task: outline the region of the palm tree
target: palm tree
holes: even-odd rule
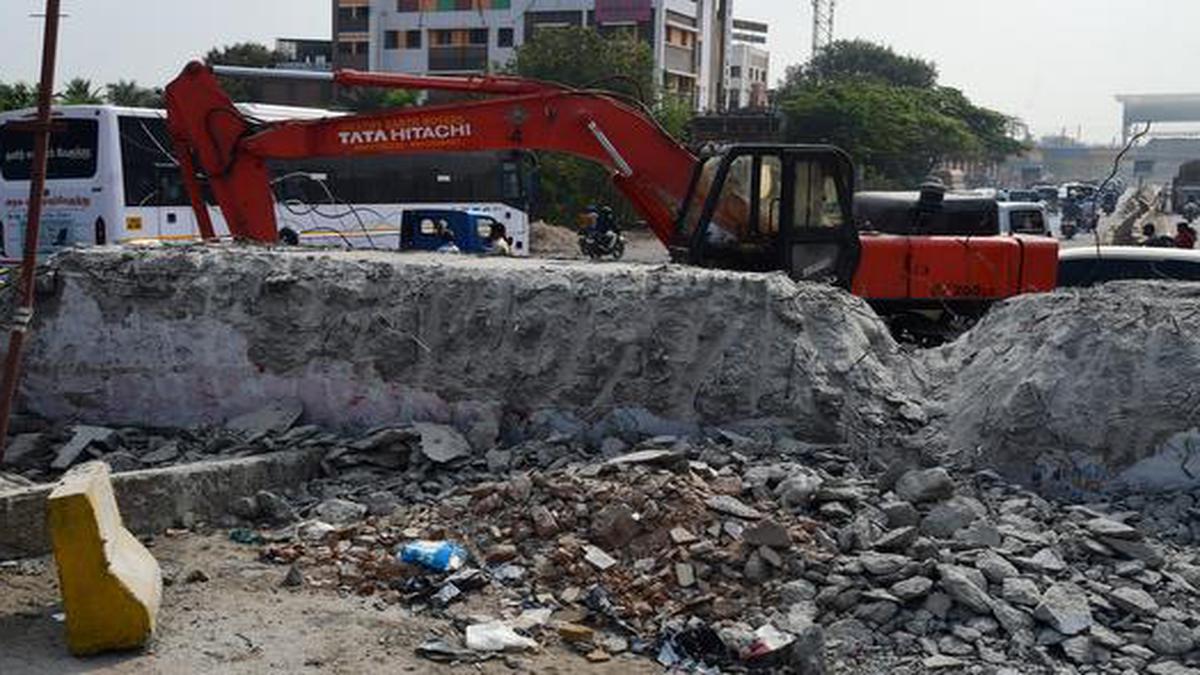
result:
[[[82,78],[74,78],[67,83],[64,91],[58,95],[59,103],[67,105],[96,104],[103,103],[103,100],[98,89],[94,89],[90,81]]]
[[[105,85],[105,97],[110,104],[129,107],[142,107],[149,108],[162,107],[162,96],[161,91],[141,87],[134,80],[119,80],[115,83]]]
[[[0,83],[0,111],[11,110],[36,106],[37,91],[35,86],[22,82],[11,84]]]

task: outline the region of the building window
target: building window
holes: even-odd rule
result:
[[[500,9],[511,9],[511,0],[492,0],[490,4],[490,8],[495,10]]]
[[[399,31],[391,30],[384,32],[384,49],[389,50],[395,50],[399,48]]]
[[[363,55],[367,54],[368,49],[368,43],[365,41],[358,41],[353,43],[354,45],[354,53],[357,55]]]
[[[497,47],[513,47],[514,43],[514,28],[499,28],[497,34]]]
[[[741,78],[741,66],[734,65],[730,67],[730,77],[735,78]]]
[[[421,30],[408,30],[405,34],[405,49],[421,49]]]
[[[432,45],[440,47],[453,45],[453,31],[447,30],[434,30],[432,33]]]
[[[488,28],[483,28],[481,29],[471,29],[469,32],[469,44],[474,45],[488,45]]]
[[[337,46],[337,50],[339,54],[343,54],[348,55],[353,53],[353,44],[349,42],[338,42]]]
[[[421,9],[420,0],[397,0],[397,12],[404,13],[419,12]]]

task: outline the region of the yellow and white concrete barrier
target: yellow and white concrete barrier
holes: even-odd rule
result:
[[[101,462],[90,462],[76,467],[65,474],[48,498],[47,515],[66,617],[68,647],[73,654],[84,655],[113,650],[141,647],[153,634],[162,591],[161,571],[155,558],[123,525],[110,482],[108,466]]]

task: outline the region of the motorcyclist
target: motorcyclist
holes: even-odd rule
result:
[[[596,234],[599,240],[602,241],[605,248],[611,249],[614,245],[619,234],[614,214],[612,208],[608,206],[601,206],[598,211],[598,217],[595,224]]]
[[[1188,223],[1193,222],[1200,214],[1200,204],[1197,203],[1194,197],[1190,197],[1182,208],[1182,214]]]

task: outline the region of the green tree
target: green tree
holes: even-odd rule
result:
[[[844,40],[832,43],[806,64],[789,67],[786,76],[788,86],[809,82],[852,79],[871,80],[895,86],[931,88],[937,84],[938,72],[935,64],[916,57],[899,55],[889,47],[864,40]]]
[[[516,50],[513,60],[507,67],[508,72],[522,76],[544,80],[581,88],[599,88],[633,97],[648,105],[654,104],[656,92],[653,54],[648,44],[624,33],[607,39],[592,28],[576,27],[540,29]]]
[[[223,65],[262,68],[271,68],[286,60],[286,56],[259,43],[246,42],[226,46],[219,49],[211,49],[204,58],[205,65]],[[227,94],[236,102],[254,102],[262,99],[262,82],[256,79],[219,77],[220,84]]]
[[[690,104],[678,97],[662,94],[656,84],[653,54],[648,44],[627,33],[607,38],[591,28],[568,27],[537,30],[533,37],[517,48],[513,59],[504,69],[507,73],[582,88],[594,88],[615,92],[643,104],[672,135],[682,136],[691,117]],[[629,221],[635,217],[635,212],[614,187],[606,170],[593,162],[555,153],[539,153],[539,187],[532,216],[560,224],[573,224],[576,215],[589,203],[611,204],[621,220]]]
[[[339,106],[357,112],[367,112],[395,108],[410,107],[418,104],[419,93],[413,90],[387,89],[371,87],[355,87],[357,88],[342,89],[337,102]]]
[[[57,95],[58,103],[66,105],[98,104],[103,103],[100,89],[94,87],[89,80],[77,77],[68,81],[63,91]]]
[[[115,83],[105,85],[105,97],[108,102],[114,105],[130,107],[159,108],[163,106],[163,98],[161,89],[153,89],[141,87],[133,80],[119,80]]]
[[[1008,135],[1011,117],[973,104],[960,90],[937,85],[937,70],[933,64],[913,57],[899,56],[889,48],[860,41],[834,43],[810,63],[791,69],[776,98],[787,119],[786,136],[790,142],[835,144],[849,152],[861,168],[866,186],[880,188],[910,188],[920,183],[938,164],[950,159],[995,162],[1022,150],[1022,143]]]
[[[32,107],[36,105],[37,95],[37,87],[23,82],[17,82],[12,84],[0,83],[0,111]]]

